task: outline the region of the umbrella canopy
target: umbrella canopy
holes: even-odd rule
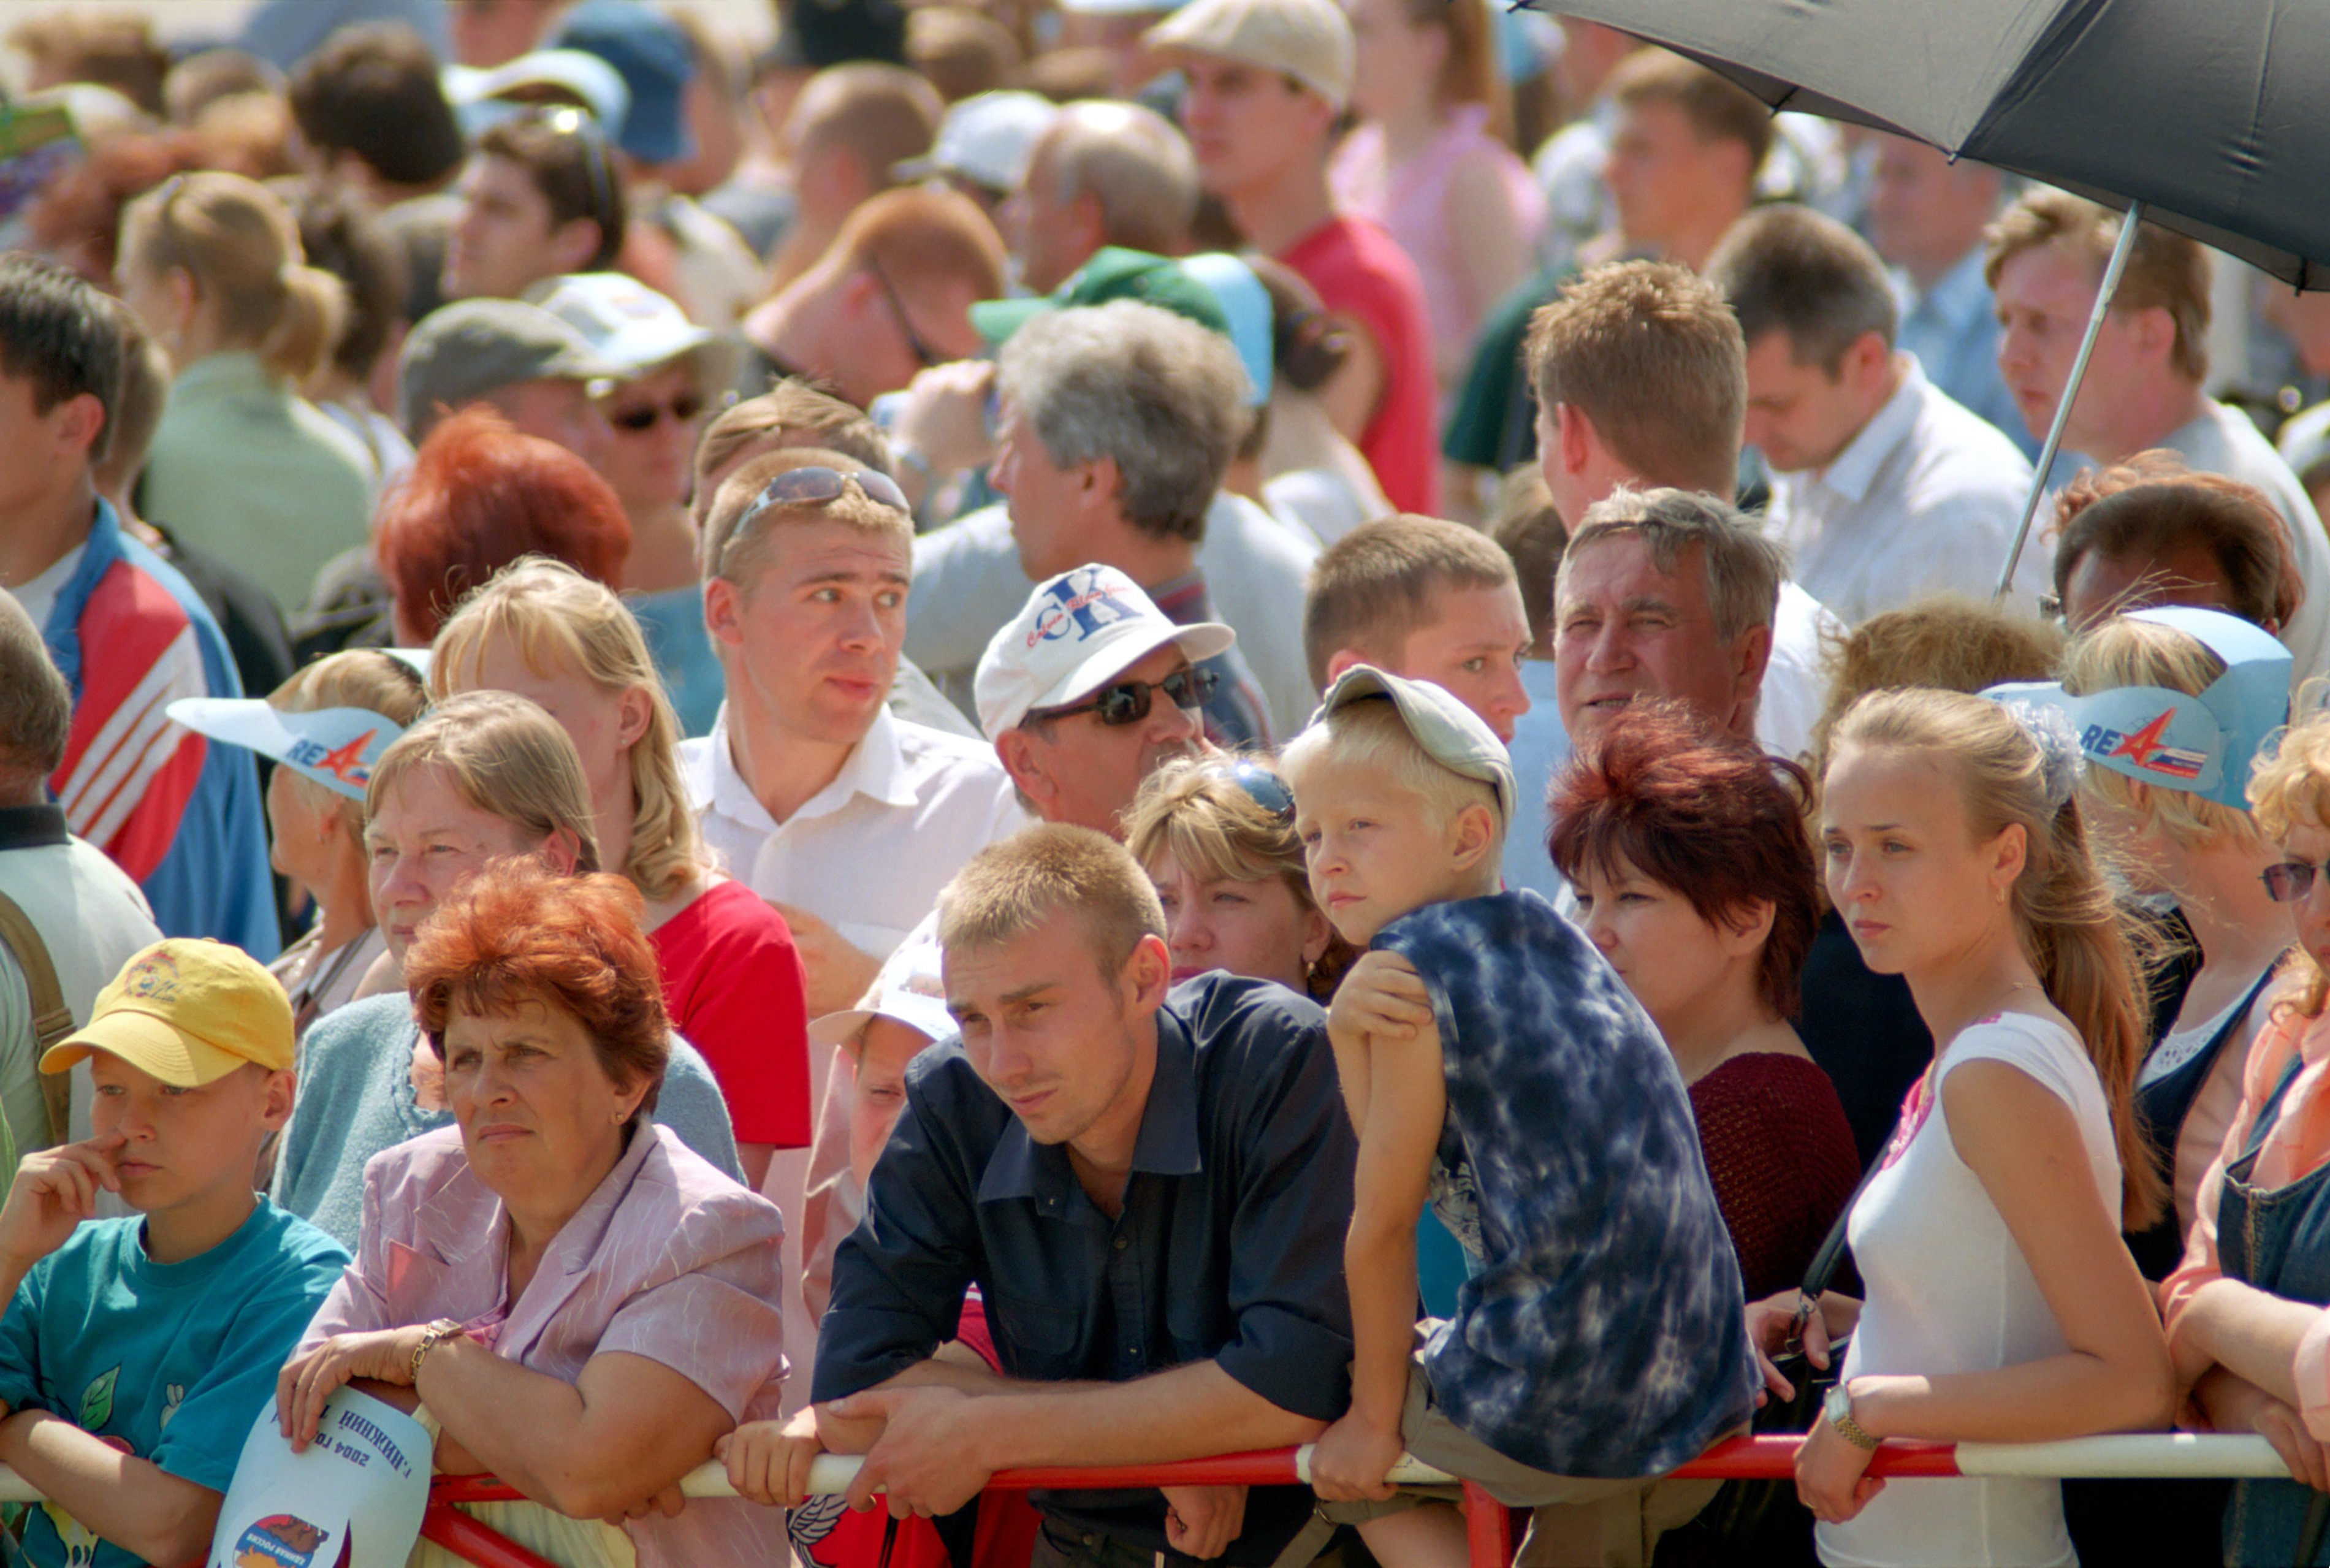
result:
[[[2330,5],[2322,0],[1539,0],[1545,9],[1603,23],[1662,44],[1719,71],[1773,106],[1869,124],[2120,207],[2141,201],[2146,218],[2232,254],[2300,288],[2330,287]]]

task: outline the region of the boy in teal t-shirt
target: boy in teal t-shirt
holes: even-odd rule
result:
[[[0,1210],[0,1286],[11,1298],[0,1322],[0,1462],[14,1468],[48,1499],[27,1511],[22,1547],[41,1568],[127,1568],[140,1562],[175,1565],[204,1556],[245,1437],[272,1394],[278,1371],[348,1261],[336,1241],[259,1196],[252,1185],[262,1144],[290,1110],[294,1033],[289,999],[268,971],[236,949],[207,940],[169,939],[138,953],[97,998],[89,1025],[45,1053],[41,1070],[56,1074],[88,1058],[95,1087],[91,1139],[25,1156]],[[98,1188],[117,1192],[138,1217],[95,1221]]]

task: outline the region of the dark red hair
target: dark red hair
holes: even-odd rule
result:
[[[1718,730],[1681,704],[1635,702],[1617,716],[1592,755],[1580,755],[1558,780],[1549,797],[1549,851],[1556,866],[1574,883],[1588,865],[1608,875],[1626,868],[1685,897],[1700,918],[1711,924],[1737,922],[1758,901],[1774,905],[1774,921],[1759,959],[1758,990],[1764,1001],[1779,1017],[1795,1017],[1800,1009],[1799,979],[1819,919],[1816,865],[1804,821],[1812,789],[1805,770]]]
[[[640,1110],[651,1112],[668,1058],[669,1031],[654,949],[640,926],[641,896],[626,878],[606,874],[563,877],[528,855],[497,861],[458,890],[419,929],[403,964],[404,977],[421,1027],[441,1063],[447,1029],[453,1015],[505,1015],[531,1000],[581,1022],[611,1082],[625,1088],[644,1079],[650,1084]]]
[[[378,508],[375,549],[385,580],[414,629],[431,638],[459,601],[504,567],[527,554],[554,558],[612,589],[630,546],[630,527],[620,503],[608,484],[579,457],[551,442],[516,432],[497,411],[478,404],[440,420],[420,445],[410,474],[385,496]]]

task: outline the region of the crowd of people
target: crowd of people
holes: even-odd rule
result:
[[[254,1421],[303,1449],[348,1384],[415,1413],[440,1473],[497,1475],[526,1500],[463,1506],[552,1563],[952,1568],[1479,1566],[1450,1492],[1388,1483],[1403,1452],[1528,1513],[1522,1563],[2330,1563],[2330,348],[2316,295],[2265,300],[2192,239],[2142,227],[2079,386],[2069,372],[2121,219],[1918,145],[1766,108],[1722,76],[1602,26],[1464,0],[780,0],[772,48],[749,59],[714,19],[642,0],[267,0],[199,47],[117,11],[35,14],[7,34],[24,90],[0,114],[0,1458],[45,1498],[0,1534],[0,1558],[98,1568],[199,1557]],[[2158,1485],[1869,1476],[1883,1439],[2011,1442],[2174,1428],[2263,1434],[2292,1478]],[[989,1492],[1000,1469],[1139,1465],[1312,1442],[1309,1486]],[[1751,1429],[1804,1432],[1792,1488],[1676,1478],[1686,1460]],[[809,1494],[821,1453],[861,1457],[846,1497]],[[736,1496],[681,1495],[710,1461]],[[2032,468],[2060,410],[2066,457]]]

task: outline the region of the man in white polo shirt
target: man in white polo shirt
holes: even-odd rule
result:
[[[1795,582],[1849,625],[1942,590],[1984,599],[1993,592],[2032,484],[2032,468],[2012,439],[1933,385],[1915,357],[1897,348],[1898,304],[1880,259],[1866,241],[1839,222],[1800,206],[1760,208],[1734,225],[1709,261],[1708,276],[1738,316],[1747,346],[1748,392],[1744,434],[1775,474],[1766,530],[1790,552]],[[2025,549],[2012,586],[2014,607],[2034,616],[2051,586],[2046,550]]]
[[[807,967],[811,1016],[853,1006],[893,949],[933,909],[938,891],[974,853],[1027,822],[993,751],[973,741],[894,718],[885,706],[904,640],[913,526],[894,483],[871,470],[827,468],[812,461],[774,476],[724,537],[705,539],[706,617],[727,694],[711,735],[682,745],[683,776],[706,839],[729,869],[786,915]]]

